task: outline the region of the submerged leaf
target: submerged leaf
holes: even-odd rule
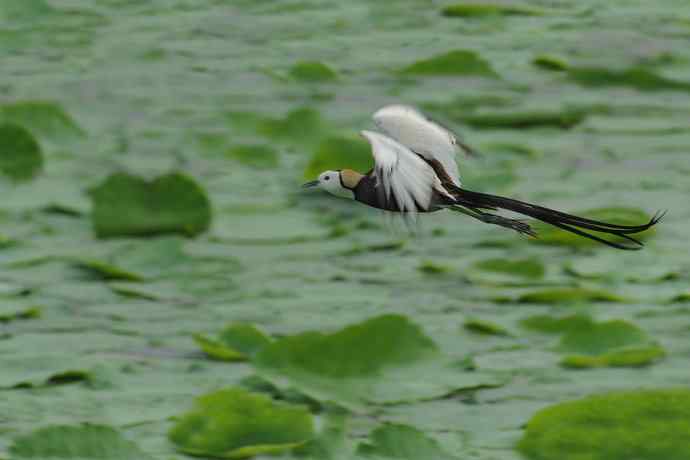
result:
[[[25,181],[34,177],[42,169],[43,163],[43,156],[41,148],[39,144],[30,132],[21,126],[15,124],[5,123],[0,123],[0,172],[14,180],[19,181]]]
[[[59,459],[120,460],[124,459],[141,460],[151,459],[148,455],[141,451],[137,445],[124,438],[121,433],[111,427],[100,425],[60,426],[56,425],[38,429],[29,434],[15,438],[10,450],[13,459],[34,459],[41,458]]]
[[[428,437],[422,432],[412,426],[397,424],[385,424],[370,433],[368,442],[359,444],[356,453],[365,458],[380,459],[411,460],[429,459],[438,460],[457,460],[458,458],[444,451],[436,440]]]
[[[603,290],[598,289],[576,288],[553,288],[533,291],[523,294],[518,297],[517,301],[521,303],[553,304],[566,303],[589,302],[624,302],[626,299],[616,294]]]
[[[438,55],[428,59],[419,61],[410,65],[402,70],[402,74],[417,75],[456,76],[478,76],[483,77],[498,78],[498,74],[493,69],[490,64],[474,51],[466,50],[455,50],[444,54]]]
[[[271,342],[271,339],[253,325],[245,323],[236,323],[228,326],[220,333],[217,339],[211,339],[199,334],[195,335],[194,339],[206,354],[215,359],[229,361],[236,361],[247,360]]]
[[[447,6],[442,11],[443,15],[449,17],[470,17],[503,16],[538,16],[544,13],[541,11],[527,6],[503,4],[498,3],[494,4],[490,3],[461,3]]]
[[[190,236],[196,235],[208,229],[211,221],[211,206],[205,191],[191,178],[180,173],[173,173],[161,176],[149,182],[139,177],[123,173],[111,174],[102,184],[91,190],[93,205],[92,220],[97,236],[103,238],[121,236],[139,236],[172,233],[178,233]]]
[[[337,74],[331,68],[319,61],[299,61],[290,70],[289,74],[294,79],[306,82],[322,82],[335,80],[337,78]]]
[[[314,436],[312,416],[305,407],[273,402],[268,396],[248,392],[238,388],[229,388],[204,395],[197,399],[193,410],[180,417],[169,433],[169,437],[179,450],[190,455],[223,458],[244,458],[262,454],[275,454],[285,452],[302,445]]]
[[[690,389],[664,389],[643,391],[613,392],[555,405],[539,411],[528,423],[525,433],[518,445],[519,450],[530,460],[581,460],[629,460],[690,459],[690,443],[686,442],[690,434]]]

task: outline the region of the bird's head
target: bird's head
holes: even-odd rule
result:
[[[324,190],[331,194],[341,197],[353,199],[354,195],[353,190],[362,178],[362,175],[349,169],[335,171],[331,170],[325,171],[318,175],[318,179],[303,184],[304,188],[316,187]]]

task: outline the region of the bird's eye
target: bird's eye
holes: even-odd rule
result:
[[[324,179],[325,180],[327,181],[330,180],[330,176],[325,176]]]

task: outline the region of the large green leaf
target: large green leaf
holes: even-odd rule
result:
[[[215,359],[229,361],[240,361],[247,360],[271,342],[271,339],[261,331],[252,325],[245,323],[235,323],[229,325],[222,330],[216,339],[211,339],[200,334],[194,335],[194,340],[206,354]]]
[[[211,205],[205,192],[192,178],[180,173],[173,173],[161,176],[151,181],[147,181],[142,178],[123,173],[117,173],[108,177],[103,183],[91,190],[93,204],[92,219],[96,235],[103,238],[121,236],[140,236],[170,233],[176,233],[193,236],[207,230],[211,222]]]
[[[198,398],[192,411],[180,417],[169,433],[170,438],[180,451],[196,456],[223,458],[243,458],[261,454],[281,453],[302,445],[313,437],[314,433],[312,415],[303,407],[273,402],[270,398],[264,395],[250,393],[238,388],[230,388],[207,394]]]
[[[118,460],[127,459],[138,460],[146,460],[152,458],[141,451],[137,445],[127,440],[113,427],[98,425],[76,425],[74,426],[50,426],[38,429],[26,435],[16,437],[10,450],[13,459],[59,459]]]
[[[20,101],[8,104],[0,105],[0,122],[4,121],[19,124],[30,131],[39,138],[55,142],[74,140],[84,136],[84,132],[68,113],[58,103],[47,101],[30,100],[26,101]],[[44,9],[39,5],[44,2],[33,0],[27,0],[27,2],[10,2],[16,4],[35,4],[39,8]]]
[[[15,124],[5,123],[0,123],[0,172],[9,177],[17,181],[25,181],[31,179],[41,170],[43,163],[43,156],[41,148],[37,141],[30,132],[21,126]]]
[[[531,460],[629,460],[690,459],[690,391],[686,389],[672,389],[629,392],[614,392],[563,403],[541,410],[528,422],[526,431],[517,448]]]
[[[483,77],[498,78],[498,74],[493,69],[490,64],[477,53],[469,50],[455,50],[449,52],[416,62],[403,69],[401,73],[412,75],[453,76],[476,76]]]

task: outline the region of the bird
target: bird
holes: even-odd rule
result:
[[[658,212],[646,223],[639,225],[622,225],[581,217],[516,199],[469,190],[463,187],[455,157],[459,150],[468,155],[476,155],[476,151],[449,129],[411,105],[391,104],[378,109],[373,115],[374,124],[381,132],[366,130],[359,132],[370,144],[375,166],[365,174],[351,169],[328,170],[319,174],[317,179],[303,184],[303,188],[317,187],[335,196],[354,200],[377,209],[400,214],[407,219],[414,221],[419,213],[429,213],[447,209],[465,214],[482,222],[507,228],[530,237],[539,237],[529,222],[494,214],[503,209],[541,221],[566,231],[611,247],[624,250],[642,249],[643,243],[630,235],[642,232],[657,224],[666,213]],[[627,243],[612,241],[591,233],[591,231],[625,239]]]

